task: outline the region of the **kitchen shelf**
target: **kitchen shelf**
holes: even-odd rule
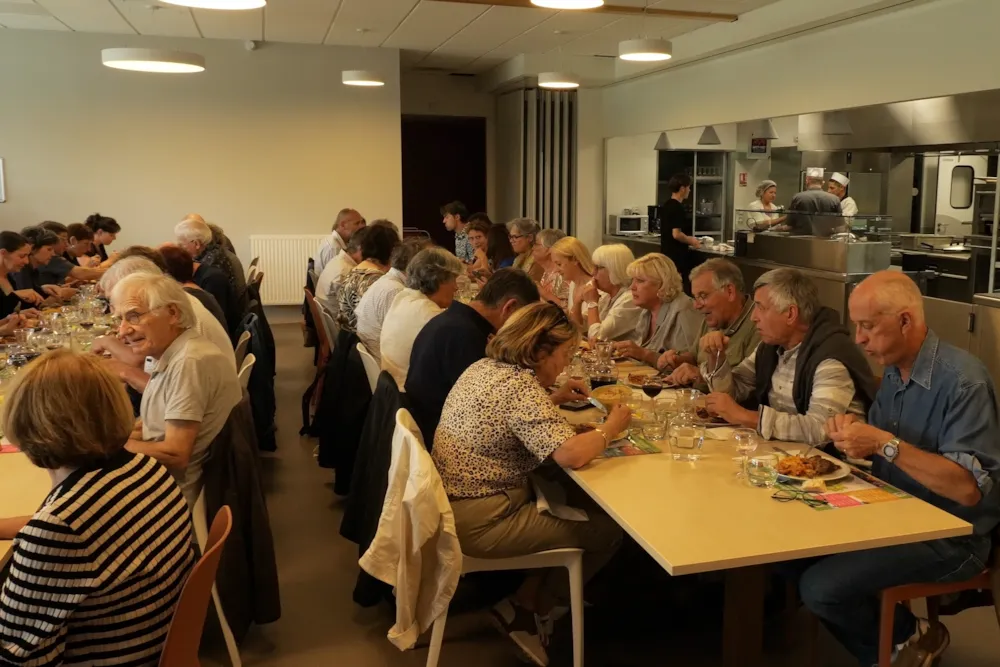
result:
[[[723,184],[723,177],[707,176],[699,176],[695,178],[695,183],[706,184]]]

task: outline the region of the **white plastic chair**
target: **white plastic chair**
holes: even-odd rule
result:
[[[584,619],[583,579],[582,562],[583,550],[576,548],[565,548],[544,551],[532,554],[508,558],[482,559],[462,555],[462,574],[490,571],[531,570],[544,568],[565,567],[568,571],[570,588],[573,641],[574,667],[583,667],[584,633],[583,623]],[[447,608],[434,622],[432,630],[426,667],[437,667],[443,641],[447,617]],[[409,412],[401,408],[396,415],[396,429],[402,429],[408,437],[414,439],[424,446],[420,431]]]
[[[321,300],[317,297],[316,302],[320,306],[319,310],[323,325],[327,333],[331,352],[334,347],[339,334],[339,328],[331,311],[326,304],[325,300]]]
[[[241,659],[238,645],[223,611],[216,585],[213,582],[212,591],[212,598],[219,620],[232,667],[242,667]],[[207,520],[204,489],[201,489],[192,512],[195,535],[200,549],[204,553],[209,531]]]
[[[240,336],[234,351],[235,353],[236,362],[238,369],[241,365],[246,355],[251,336],[250,331],[244,331]]]
[[[379,376],[381,372],[380,364],[367,349],[364,344],[359,342],[357,348],[362,360],[370,386],[371,391],[373,395],[376,390]]]
[[[255,356],[253,353],[246,355],[239,370],[238,376],[242,390],[246,390],[249,382],[253,367],[255,363]]]

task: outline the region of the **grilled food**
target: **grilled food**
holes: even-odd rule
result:
[[[817,455],[806,458],[802,456],[790,456],[782,458],[777,465],[777,470],[779,474],[793,477],[812,478],[830,474],[837,470],[838,466],[827,458]]]

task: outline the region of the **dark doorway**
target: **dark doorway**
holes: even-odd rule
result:
[[[403,225],[427,230],[435,242],[448,249],[454,249],[454,236],[443,227],[440,206],[455,200],[461,200],[471,213],[486,210],[486,118],[435,116],[417,116],[403,115],[401,136],[402,164]]]

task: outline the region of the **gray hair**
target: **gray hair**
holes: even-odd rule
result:
[[[711,272],[713,280],[713,287],[718,290],[722,290],[728,285],[733,285],[738,293],[744,294],[746,289],[743,275],[738,266],[729,260],[721,258],[712,258],[694,268],[690,273],[690,278],[692,282],[701,275]]]
[[[755,194],[758,200],[760,199],[766,190],[772,187],[776,187],[777,183],[772,180],[763,180],[757,187]]]
[[[177,224],[174,228],[174,234],[177,239],[184,242],[198,242],[204,245],[211,243],[213,239],[213,233],[211,227],[204,222],[199,220],[188,218]]]
[[[422,250],[413,257],[406,269],[407,278],[406,286],[427,295],[433,294],[439,290],[442,284],[463,273],[463,265],[457,257],[448,251],[438,247],[433,247]]]
[[[157,265],[147,258],[139,256],[131,256],[117,261],[109,267],[100,280],[99,287],[104,294],[110,296],[117,284],[127,276],[139,273],[155,275],[162,275],[162,271]]]
[[[593,252],[592,257],[594,264],[607,269],[611,283],[620,287],[628,286],[631,281],[626,269],[635,259],[633,252],[625,244],[610,244],[600,246]]]
[[[427,241],[416,238],[409,238],[396,246],[393,250],[390,259],[390,266],[395,269],[401,272],[406,273],[408,267],[413,258],[427,246]]]
[[[530,218],[516,218],[507,223],[508,232],[516,232],[521,234],[537,236],[540,230],[540,226],[538,222]]]
[[[173,305],[177,309],[179,324],[183,329],[195,328],[197,321],[189,296],[177,282],[168,276],[148,273],[134,273],[125,277],[115,285],[110,296],[112,305],[118,310],[122,302],[130,298],[135,298],[144,304],[149,311]]]
[[[784,314],[793,304],[797,307],[800,322],[810,325],[821,307],[817,287],[802,271],[790,268],[781,268],[769,271],[760,276],[754,284],[754,291],[766,286],[770,288],[769,299],[771,305]]]
[[[556,242],[567,236],[565,232],[559,229],[551,228],[547,228],[538,232],[535,239],[547,248],[551,248]]]

